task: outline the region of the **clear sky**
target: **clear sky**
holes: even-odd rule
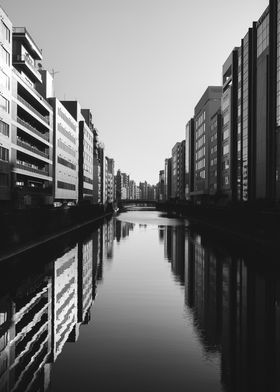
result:
[[[26,26],[39,47],[43,49],[44,67],[50,70],[60,71],[55,76],[55,94],[62,99],[78,99],[83,107],[92,109],[95,127],[99,130],[100,139],[105,143],[106,155],[115,159],[115,168],[128,173],[137,181],[158,182],[158,171],[164,168],[164,159],[170,156],[173,145],[185,138],[185,124],[192,116],[194,107],[208,85],[219,85],[221,81],[221,73],[222,65],[234,47],[239,45],[252,21],[258,19],[268,4],[268,0],[195,0],[81,0],[77,1],[63,0],[2,0],[1,4],[6,11],[15,26]]]

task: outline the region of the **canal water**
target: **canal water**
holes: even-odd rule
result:
[[[104,392],[115,391],[152,392],[163,391],[190,392],[278,391],[280,386],[280,274],[276,259],[265,251],[198,227],[186,220],[168,218],[157,211],[129,211],[89,229],[81,231],[4,263],[1,267],[0,286],[0,391],[91,391]]]

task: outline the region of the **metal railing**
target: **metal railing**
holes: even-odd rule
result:
[[[17,145],[18,145],[30,151],[39,155],[48,159],[49,158],[48,154],[45,153],[33,146],[19,139],[17,139]]]
[[[17,95],[17,99],[25,105],[33,112],[45,122],[49,125],[49,117],[45,116],[44,116],[36,109],[23,98],[19,95]]]
[[[31,172],[47,176],[49,176],[49,174],[47,170],[43,170],[36,168],[31,167],[27,165],[23,164],[17,162],[16,164],[16,168],[17,168]]]
[[[25,121],[18,117],[17,118],[17,122],[22,125],[28,129],[33,132],[40,137],[46,140],[47,141],[49,141],[49,134],[47,133],[42,133]]]

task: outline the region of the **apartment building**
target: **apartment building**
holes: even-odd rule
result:
[[[11,171],[12,167],[11,162],[11,87],[12,65],[12,23],[2,8],[0,6],[0,50],[1,54],[0,59],[0,202],[6,204],[10,203],[11,197]]]
[[[13,169],[13,186],[15,193],[15,197],[19,206],[26,205],[52,204],[52,160],[53,138],[52,109],[49,104],[36,89],[37,85],[42,83],[42,78],[38,69],[42,60],[42,53],[26,29],[27,28],[13,27],[13,61],[12,84],[12,152],[11,150]]]
[[[25,27],[13,27],[13,59],[12,82],[12,127],[11,131],[12,139],[11,160],[13,167],[13,181],[12,185],[17,206],[51,204],[53,197],[52,184],[53,178],[53,122],[53,112],[50,105],[35,88],[42,83],[42,77],[39,71],[42,59],[42,52],[34,41]]]

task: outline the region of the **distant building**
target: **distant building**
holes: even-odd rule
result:
[[[185,200],[185,139],[181,142],[176,143],[172,150],[171,173],[171,198],[176,199]]]

